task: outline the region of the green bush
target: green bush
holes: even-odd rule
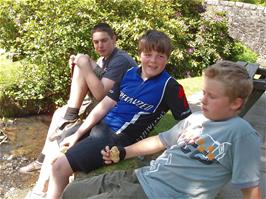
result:
[[[253,51],[249,48],[240,42],[236,42],[236,46],[235,44],[233,51],[234,53],[231,59],[231,60],[235,61],[239,61],[239,60],[252,63],[256,63],[257,59],[258,59],[258,55]]]
[[[238,2],[242,2],[246,3],[259,5],[266,6],[266,4],[265,0],[234,0],[232,1]]]
[[[22,109],[29,104],[34,104],[40,112],[47,111],[47,102],[57,106],[64,104],[68,96],[70,83],[69,69],[67,63],[69,56],[74,53],[86,53],[96,59],[90,36],[90,30],[96,23],[104,21],[111,24],[119,37],[118,46],[127,51],[137,59],[137,41],[140,35],[148,29],[158,29],[168,34],[172,38],[174,49],[168,67],[171,74],[177,78],[182,78],[187,74],[192,76],[199,75],[202,69],[219,59],[229,57],[234,48],[234,42],[227,32],[226,18],[222,14],[205,13],[201,0],[170,0],[166,1],[154,0],[96,0],[45,0],[41,1],[29,0],[14,1],[10,0],[0,0],[0,23],[4,25],[0,26],[0,47],[20,54],[20,58],[27,61],[23,68],[23,75],[20,82],[4,89],[3,95],[19,103]]]

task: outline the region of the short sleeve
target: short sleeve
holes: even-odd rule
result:
[[[182,85],[178,84],[172,77],[168,82],[165,94],[165,98],[167,106],[168,106],[171,111],[173,115],[176,120],[181,120],[185,118],[191,114],[191,110],[190,110],[188,102],[183,88]]]
[[[121,54],[121,55],[116,56],[112,59],[110,61],[108,65],[107,71],[104,73],[103,77],[106,78],[113,80],[114,82],[118,82],[120,81],[127,70],[133,66],[130,65],[132,65],[126,57]]]
[[[107,95],[109,97],[115,101],[117,101],[115,102],[119,101],[120,89],[120,83],[117,82],[117,84],[116,82],[111,90],[110,89]]]
[[[260,149],[260,145],[261,145],[259,136],[254,132],[252,132],[248,135],[245,135],[240,137],[239,136],[235,143],[234,141],[233,150],[233,157],[232,180],[232,184],[238,188],[243,189],[241,188],[246,188],[255,186],[259,184],[260,174],[260,155],[261,157]]]

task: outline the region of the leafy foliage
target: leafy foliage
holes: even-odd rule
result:
[[[33,0],[22,0],[18,1],[6,0],[1,0],[0,11],[0,46],[8,51],[19,53],[21,59],[27,60],[24,65],[20,82],[4,89],[3,94],[7,98],[11,98],[23,108],[30,104],[34,104],[40,112],[47,110],[48,103],[58,106],[62,105],[68,97],[70,83],[69,68],[67,64],[70,54],[83,53],[88,54],[95,59],[97,58],[92,45],[90,31],[95,24],[103,21],[110,24],[118,35],[118,46],[127,51],[137,60],[137,42],[140,35],[148,29],[158,29],[169,35],[173,42],[174,51],[169,62],[168,69],[175,78],[182,78],[188,74],[192,76],[200,74],[202,69],[218,59],[230,57],[232,52],[236,53],[239,48],[235,48],[235,43],[228,34],[226,19],[223,14],[206,13],[200,0],[170,0],[166,1],[156,0],[44,0],[37,1]]]
[[[266,4],[265,0],[233,0],[233,1],[246,3],[259,5],[266,6]]]
[[[248,47],[243,44],[240,42],[236,42],[236,46],[235,44],[232,54],[233,52],[234,54],[232,57],[232,61],[237,61],[241,60],[251,63],[256,63],[257,59],[258,59],[258,55]]]

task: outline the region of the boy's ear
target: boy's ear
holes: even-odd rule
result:
[[[117,36],[115,35],[113,35],[112,39],[115,43],[117,40]]]
[[[244,104],[244,100],[241,98],[237,98],[231,102],[231,109],[236,111],[241,109]]]

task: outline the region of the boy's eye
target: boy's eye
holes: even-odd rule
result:
[[[108,42],[108,38],[103,38],[105,39],[97,40],[93,40],[94,45],[95,44],[104,43]]]
[[[208,98],[215,99],[216,97],[216,96],[210,93],[206,93],[203,89],[202,94],[203,92],[203,96],[210,97]]]
[[[212,99],[215,99],[215,96],[211,95],[208,96]]]
[[[217,96],[212,94],[211,92],[209,95],[209,96],[212,100],[213,99],[217,98]]]
[[[103,39],[100,41],[104,43],[108,41],[107,37],[106,39]]]

